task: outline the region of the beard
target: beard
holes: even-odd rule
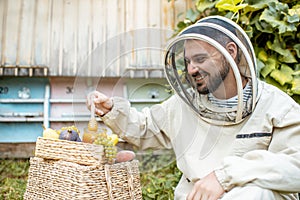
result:
[[[222,66],[221,70],[217,73],[212,75],[209,75],[208,80],[207,82],[199,84],[197,84],[197,89],[199,93],[199,94],[203,94],[205,95],[209,93],[212,93],[218,89],[221,84],[223,84],[223,82],[227,76],[230,70],[230,66],[228,62],[227,62],[225,58],[223,58]]]

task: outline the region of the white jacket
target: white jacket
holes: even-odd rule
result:
[[[300,106],[285,93],[274,87],[263,82],[259,82],[260,96],[253,113],[239,124],[223,126],[211,125],[204,121],[176,95],[173,96],[163,103],[144,109],[140,112],[130,106],[129,102],[122,98],[113,97],[114,105],[112,110],[103,117],[104,123],[125,140],[143,149],[152,148],[173,148],[176,155],[178,168],[182,171],[183,175],[175,191],[176,198],[180,199],[188,194],[193,185],[193,181],[203,177],[214,170],[220,183],[227,192],[234,187],[249,184],[254,184],[261,187],[283,193],[296,193],[300,191]],[[290,194],[286,199],[295,199],[295,194]]]

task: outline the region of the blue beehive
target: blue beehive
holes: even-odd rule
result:
[[[45,98],[45,89],[49,82],[47,78],[43,78],[15,77],[9,78],[0,78],[0,142],[35,142],[37,137],[42,135],[42,127],[44,119],[45,111],[50,112],[44,107],[46,99]]]

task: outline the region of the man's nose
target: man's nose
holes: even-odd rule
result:
[[[188,64],[188,72],[189,74],[193,74],[199,71],[199,67],[198,67],[193,63],[192,62]]]

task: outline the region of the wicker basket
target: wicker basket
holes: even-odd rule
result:
[[[52,160],[48,160],[41,158],[34,157],[30,159],[30,166],[26,191],[24,195],[24,200],[36,200],[40,199],[59,200],[57,199],[79,200],[83,199],[90,200],[96,199],[107,200],[127,200],[129,199],[142,200],[142,196],[139,176],[138,161],[136,160],[129,162],[119,163],[111,165],[102,165],[86,166],[61,160],[57,161]]]
[[[48,159],[58,160],[62,160],[72,162],[79,164],[90,165],[94,165],[97,163],[104,163],[105,159],[104,158],[104,153],[103,146],[80,142],[69,141],[65,140],[51,139],[44,138],[42,137],[38,137],[36,142],[35,155],[37,157]]]
[[[142,200],[142,195],[140,183],[140,178],[138,164],[138,160],[114,164],[104,164],[103,147],[96,145],[88,144],[80,142],[72,142],[63,140],[47,139],[41,137],[37,139],[35,157],[30,158],[30,165],[27,186],[24,196],[24,200],[36,200],[43,199],[56,200],[60,199],[73,200],[80,200],[84,199],[89,200],[97,199],[104,200]]]

